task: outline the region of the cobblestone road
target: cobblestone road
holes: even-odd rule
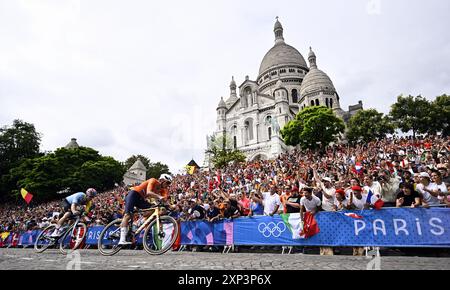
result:
[[[256,270],[307,269],[356,269],[365,270],[370,259],[365,257],[356,257],[343,255],[327,256],[296,254],[283,255],[279,254],[255,253],[230,253],[226,254],[198,252],[169,252],[160,256],[150,256],[143,251],[124,250],[111,257],[104,257],[96,250],[80,250],[80,269],[166,269],[189,270],[243,270],[252,269]],[[49,250],[41,254],[37,254],[31,249],[0,249],[0,269],[66,269],[70,261],[69,257],[62,255],[56,250]],[[450,269],[450,258],[385,256],[380,258],[380,269],[392,269],[396,270],[409,269],[419,270],[424,269],[430,270],[435,269]]]

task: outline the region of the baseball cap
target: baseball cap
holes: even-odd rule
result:
[[[354,191],[362,191],[362,188],[359,186],[353,186],[351,189]]]
[[[418,175],[421,177],[425,177],[429,179],[431,179],[428,173],[426,172],[422,172]]]

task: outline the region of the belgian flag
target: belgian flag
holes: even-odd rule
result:
[[[28,204],[30,203],[33,197],[33,195],[23,188],[21,190],[21,194],[23,198],[26,202]]]

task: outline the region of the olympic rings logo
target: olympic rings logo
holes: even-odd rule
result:
[[[286,225],[282,222],[275,223],[273,222],[269,222],[268,224],[264,223],[260,223],[258,226],[258,230],[264,237],[268,238],[271,236],[276,237],[274,238],[280,237],[282,233],[286,230]]]

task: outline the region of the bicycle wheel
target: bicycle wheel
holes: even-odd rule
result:
[[[118,245],[120,238],[120,225],[123,219],[116,219],[110,223],[104,228],[100,234],[98,241],[98,249],[102,255],[111,256],[115,254],[120,251],[122,247]]]
[[[51,237],[52,234],[56,228],[56,225],[52,224],[43,229],[38,236],[34,245],[34,248],[36,252],[41,253],[56,243],[58,239],[57,237]]]
[[[66,254],[79,248],[79,247],[82,243],[83,242],[87,232],[87,226],[83,223],[78,223],[70,228],[69,228],[63,236],[60,241],[60,251],[62,254]]]
[[[169,216],[160,216],[159,219],[160,226],[158,228],[156,219],[149,224],[145,230],[143,238],[143,245],[146,252],[152,255],[159,255],[164,253],[168,251],[172,246],[175,242],[178,236],[178,225],[175,219]]]

